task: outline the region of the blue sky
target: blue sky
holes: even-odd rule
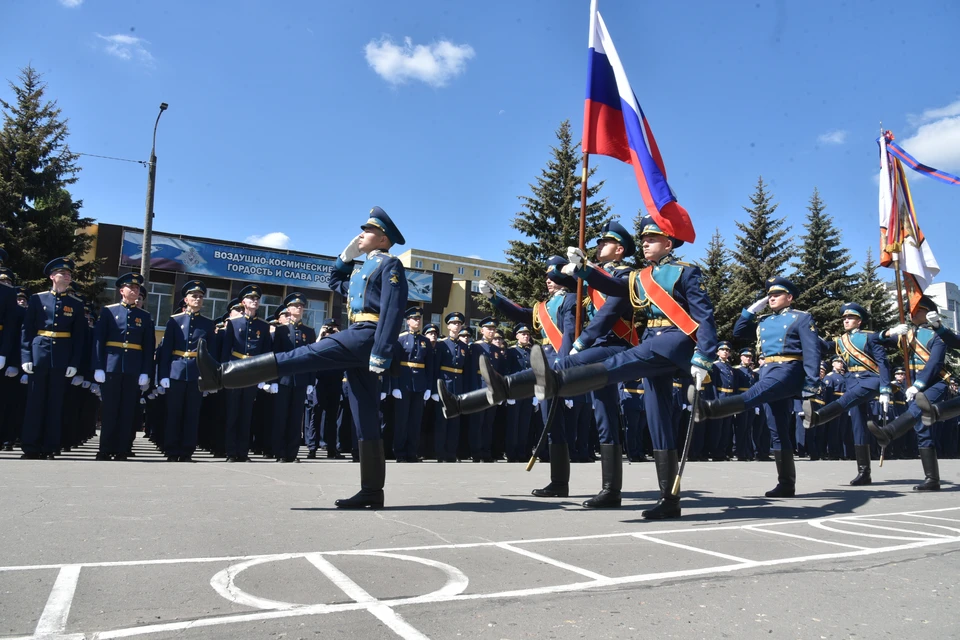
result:
[[[170,103],[159,126],[155,230],[243,241],[259,235],[270,245],[335,255],[356,232],[370,206],[381,205],[397,220],[411,247],[500,260],[515,231],[510,228],[519,200],[545,164],[559,121],[569,118],[579,138],[585,86],[589,0],[453,2],[204,1],[132,2],[117,0],[6,0],[0,25],[0,72],[9,80],[28,62],[41,72],[71,125],[71,147],[79,152],[146,160],[158,104]],[[960,76],[943,71],[957,58],[960,4],[948,1],[894,2],[652,2],[600,0],[600,9],[665,157],[671,185],[695,221],[699,240],[683,254],[699,259],[715,226],[732,242],[735,226],[761,173],[798,236],[811,190],[818,188],[856,260],[877,244],[877,138],[880,120],[917,159],[943,170],[960,173]],[[86,214],[104,222],[142,227],[147,171],[139,165],[84,157],[74,196],[84,199]],[[920,222],[942,267],[940,280],[955,280],[960,257],[951,246],[960,189],[910,175]],[[630,167],[614,159],[591,158],[615,214],[630,221],[642,202]]]

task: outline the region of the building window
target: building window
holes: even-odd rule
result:
[[[304,309],[303,322],[315,329],[318,335],[324,321],[327,317],[327,302],[318,300],[308,300],[306,309]]]
[[[479,277],[481,276],[481,272],[480,269],[474,269],[474,277]]]
[[[435,271],[440,271],[441,267],[440,263],[433,263],[432,266],[432,270]]]
[[[437,324],[439,326],[441,323],[441,314],[437,313],[433,313],[432,315],[431,313],[431,323]]]
[[[260,306],[258,312],[258,317],[265,320],[269,321],[272,317],[277,308],[282,302],[282,297],[273,295],[263,295],[260,300]]]
[[[471,281],[471,292],[475,293],[479,293],[479,285],[477,281]]]
[[[416,260],[414,264],[415,268],[423,268],[423,261],[421,260]]]
[[[215,320],[226,312],[229,299],[229,291],[216,289],[208,289],[207,294],[205,295],[201,313],[208,318]]]
[[[172,313],[174,285],[154,282],[148,283],[148,292],[146,300],[146,309],[151,315],[156,325],[165,325],[167,320]]]
[[[463,267],[458,267],[458,274],[460,275],[464,275],[465,271],[465,268]]]
[[[100,279],[104,286],[96,301],[100,307],[116,302],[119,298],[119,295],[116,289],[115,283],[117,279],[116,277],[103,277]],[[156,317],[154,323],[158,323]]]

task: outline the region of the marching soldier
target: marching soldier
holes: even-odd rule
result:
[[[437,384],[443,386],[450,395],[457,395],[464,393],[464,369],[468,367],[469,349],[458,338],[464,322],[464,315],[458,311],[446,314],[444,321],[449,335],[437,341],[435,363]],[[441,404],[437,401],[435,411],[434,450],[438,462],[458,462],[457,453],[459,443],[460,421],[459,415],[446,415]]]
[[[162,445],[168,461],[190,462],[197,447],[202,395],[196,383],[198,376],[196,361],[198,344],[201,339],[213,340],[216,330],[212,320],[202,315],[202,308],[207,288],[201,280],[192,280],[182,286],[181,291],[186,307],[184,311],[169,317],[158,353],[160,386],[166,390],[166,418]]]
[[[316,380],[315,374],[309,372],[281,376],[275,384],[277,390],[273,398],[274,409],[272,417],[273,431],[273,450],[277,460],[281,462],[299,462],[297,456],[301,441],[301,427],[303,419],[304,405],[307,395],[313,391]],[[285,353],[317,341],[315,330],[302,322],[306,298],[300,292],[293,292],[285,298],[281,306],[289,312],[289,321],[285,324],[280,324],[274,333],[273,343],[274,353]]]
[[[150,314],[136,305],[144,280],[140,274],[128,273],[118,278],[116,283],[122,302],[105,306],[101,311],[93,332],[93,359],[94,379],[101,387],[101,433],[97,460],[125,460],[130,452],[130,436],[139,402],[141,388],[149,384],[152,371],[155,342],[154,327]]]
[[[883,334],[861,330],[860,326],[867,316],[867,312],[860,304],[848,303],[841,306],[840,311],[844,327],[844,334],[831,341],[822,341],[823,350],[834,350],[843,360],[847,370],[845,393],[838,399],[818,410],[814,406],[812,397],[803,403],[804,428],[809,429],[838,418],[847,412],[850,416],[854,440],[854,449],[859,473],[850,483],[853,487],[872,484],[870,444],[867,427],[869,402],[878,396],[884,412],[889,408],[891,389],[889,385],[890,376],[885,352],[881,343]]]
[[[75,267],[74,261],[64,256],[50,261],[43,270],[53,284],[51,290],[35,294],[30,297],[21,333],[21,368],[28,376],[28,398],[21,440],[24,459],[54,459],[54,453],[60,446],[61,424],[63,399],[68,380],[76,374],[83,356],[85,331],[82,300],[66,293],[72,280],[72,273]]]
[[[913,382],[906,390],[905,397],[907,403],[906,412],[891,422],[879,426],[871,421],[868,425],[881,447],[885,447],[912,428],[916,430],[920,457],[926,480],[913,488],[917,491],[940,491],[939,465],[931,428],[937,421],[955,417],[944,411],[938,411],[936,405],[947,395],[949,375],[944,370],[947,346],[932,326],[936,323],[939,328],[939,316],[936,304],[926,295],[920,297],[911,318],[911,324],[900,324],[886,331],[882,344],[896,348],[901,335],[906,337],[910,359],[908,364]]]
[[[338,258],[330,282],[331,289],[346,297],[352,324],[345,330],[324,340],[281,354],[268,354],[220,364],[207,355],[203,341],[200,346],[201,389],[238,388],[290,374],[318,371],[346,369],[353,419],[360,441],[361,490],[353,497],[336,501],[336,506],[342,508],[382,508],[385,473],[385,457],[380,431],[379,404],[379,377],[393,364],[401,320],[406,303],[408,285],[402,263],[387,251],[394,245],[404,243],[404,238],[389,216],[380,207],[374,207],[360,234],[350,242]],[[353,264],[362,253],[368,256],[362,266]]]
[[[394,434],[393,439],[393,450],[397,462],[420,462],[419,453],[420,435],[425,402],[432,396],[430,373],[433,367],[431,346],[428,338],[420,333],[422,310],[417,307],[410,307],[404,314],[407,330],[400,333],[398,338],[399,348],[398,355],[401,359],[398,374],[392,377]]]
[[[791,432],[796,427],[792,420],[793,398],[799,394],[806,400],[819,392],[819,363],[820,345],[812,317],[809,313],[791,309],[792,302],[799,292],[791,281],[781,277],[773,277],[767,280],[767,295],[744,310],[734,327],[734,337],[742,342],[756,337],[765,360],[758,382],[745,393],[701,402],[699,407],[693,407],[698,420],[724,417],[765,404],[769,407],[771,442],[778,471],[778,483],[775,488],[765,493],[766,497],[793,497],[795,493],[796,474],[792,446]],[[757,314],[769,304],[772,313],[757,318]]]

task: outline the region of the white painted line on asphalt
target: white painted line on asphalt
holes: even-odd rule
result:
[[[942,537],[955,537],[956,535],[960,535],[960,528],[921,522],[900,520],[896,520],[887,518],[870,518],[869,522],[882,522],[909,525],[918,525],[932,528],[943,529],[954,532],[954,535],[948,535]],[[932,533],[928,535],[936,535]]]
[[[318,569],[349,597],[353,599],[358,603],[367,605],[367,610],[395,633],[405,640],[429,640],[427,637],[407,622],[391,608],[381,603],[355,582],[319,554],[309,554],[306,559]]]
[[[604,580],[608,578],[603,575],[556,559],[545,555],[520,548],[512,546],[508,543],[498,543],[497,547],[505,550],[510,551],[547,564],[576,573],[583,576],[596,580]]]
[[[940,534],[924,531],[919,531],[894,527],[871,524],[863,521],[856,521],[857,520],[844,520],[843,523],[873,529],[897,532],[898,533],[913,534],[921,536],[925,538],[954,538],[955,536]]]
[[[78,583],[81,569],[81,565],[69,565],[61,568],[35,630],[35,636],[41,637],[46,636],[55,636],[63,633]]]
[[[861,550],[869,548],[860,546],[819,539],[807,536],[799,535],[776,530],[766,525],[746,525],[746,529],[752,531],[771,534],[800,539],[807,541]]]
[[[243,606],[265,610],[289,610],[303,605],[272,600],[251,595],[238,588],[234,583],[238,574],[250,567],[270,562],[290,560],[301,556],[290,554],[284,554],[279,556],[255,558],[244,562],[232,565],[215,574],[210,581],[210,585],[219,595],[227,600]]]
[[[906,513],[901,515],[907,515],[913,517],[943,521],[958,523],[960,523],[960,519],[956,519],[939,517],[926,515],[918,513]]]
[[[930,540],[928,536],[920,537],[913,537],[886,535],[872,534],[861,531],[851,531],[844,529],[831,527],[824,521],[815,520],[808,523],[812,527],[836,533],[853,536],[891,540],[910,541],[915,542],[919,541]],[[837,521],[831,521],[831,524],[840,523],[847,523],[839,520]]]
[[[748,565],[754,565],[755,561],[743,558],[688,545],[673,542],[657,538],[654,533],[647,534],[639,533],[633,533],[632,536],[639,539],[677,548],[708,555]]]

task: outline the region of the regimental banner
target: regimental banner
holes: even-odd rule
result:
[[[321,258],[183,239],[153,233],[151,241],[151,268],[203,276],[277,284],[308,289],[330,290],[330,277],[335,267],[335,261]],[[432,298],[433,273],[407,272],[409,302],[430,302]],[[142,232],[124,231],[120,265],[127,267],[140,267],[142,253]]]

